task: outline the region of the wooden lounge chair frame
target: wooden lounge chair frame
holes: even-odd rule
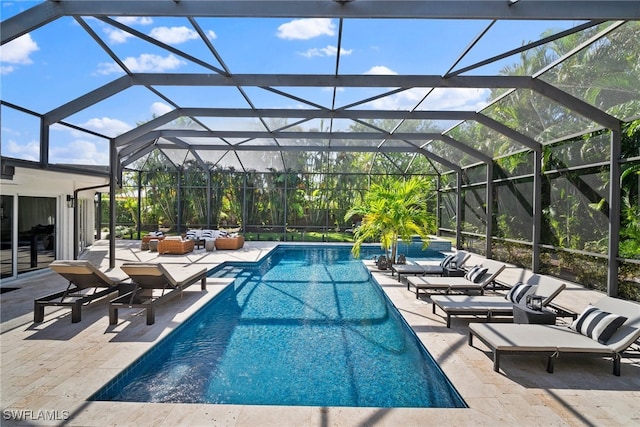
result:
[[[466,293],[476,291],[483,295],[485,290],[494,283],[495,278],[505,269],[506,265],[502,263],[492,260],[484,260],[482,266],[487,268],[488,270],[482,277],[481,281],[477,283],[471,281],[463,277],[437,277],[433,278],[417,277],[411,277],[407,279],[407,288],[409,291],[411,286],[415,287],[416,300],[420,295],[420,291],[434,291],[448,294],[454,292],[459,292]]]
[[[109,323],[114,326],[118,322],[118,309],[123,308],[144,308],[146,312],[146,321],[147,325],[155,324],[155,310],[156,306],[180,294],[190,285],[200,281],[202,291],[206,290],[207,269],[182,269],[171,274],[162,264],[144,263],[124,263],[121,268],[132,280],[135,289],[111,301],[109,305]]]
[[[54,293],[34,300],[34,323],[40,323],[44,321],[44,309],[48,306],[71,307],[71,323],[77,323],[81,321],[81,311],[83,306],[112,293],[120,290],[120,281],[110,278],[87,260],[55,260],[48,267],[69,281],[67,288],[63,291]],[[92,290],[92,292],[84,292]]]
[[[469,325],[468,345],[473,346],[473,338],[476,337],[493,351],[493,368],[497,373],[500,368],[500,358],[504,355],[547,354],[547,372],[553,373],[555,362],[561,355],[591,357],[611,357],[613,361],[613,375],[620,376],[621,370],[621,354],[640,337],[640,305],[636,303],[608,297],[604,297],[592,305],[605,311],[627,317],[626,321],[606,343],[602,344],[565,326],[532,324],[486,323],[473,323]]]
[[[450,328],[452,316],[484,316],[489,321],[498,316],[513,316],[513,307],[514,303],[508,300],[503,296],[490,296],[444,295],[436,295],[431,296],[432,304],[432,311],[435,315],[437,306],[446,314],[446,327]],[[533,276],[528,280],[537,283],[533,295],[543,296],[542,306],[547,308],[552,301],[566,286],[566,284],[550,280],[548,281],[541,281],[536,277]]]

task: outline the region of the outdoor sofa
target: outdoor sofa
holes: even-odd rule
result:
[[[109,323],[113,325],[117,323],[119,308],[145,308],[147,325],[155,323],[155,310],[156,306],[178,295],[189,286],[200,280],[202,290],[206,290],[207,269],[195,266],[185,267],[174,267],[169,270],[161,264],[151,263],[124,263],[121,268],[131,279],[134,286],[133,290],[111,301],[109,305]]]
[[[542,297],[542,307],[548,307],[552,300],[567,286],[555,279],[535,274],[527,279],[527,283],[520,282],[511,287],[509,291],[504,296],[500,295],[435,295],[431,296],[433,314],[436,314],[436,306],[446,314],[446,327],[450,328],[451,316],[484,316],[488,321],[498,316],[513,316],[514,304],[526,304],[526,298],[529,294]]]
[[[505,269],[506,265],[497,261],[487,259],[482,261],[482,264],[474,266],[468,270],[464,277],[411,277],[407,278],[407,287],[408,291],[413,286],[415,289],[416,298],[419,298],[420,291],[428,292],[432,291],[449,294],[450,293],[468,293],[477,292],[483,295],[486,288],[492,285],[497,276]]]
[[[87,260],[55,260],[48,267],[69,281],[67,289],[34,300],[34,323],[44,322],[44,310],[46,306],[71,307],[71,323],[81,322],[81,310],[83,306],[112,293],[120,290],[120,280],[109,277]]]
[[[473,338],[476,337],[493,351],[493,369],[497,372],[500,368],[500,359],[503,354],[543,354],[547,356],[547,372],[553,373],[555,360],[562,356],[612,357],[613,361],[613,375],[620,376],[621,354],[640,337],[640,304],[605,296],[594,304],[587,307],[570,326],[529,324],[489,323],[473,323],[469,325],[469,345],[473,347]]]

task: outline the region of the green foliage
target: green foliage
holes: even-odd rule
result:
[[[431,182],[423,178],[414,177],[407,180],[401,180],[389,178],[385,179],[379,184],[373,184],[366,194],[361,204],[352,207],[345,215],[345,220],[349,220],[354,217],[361,218],[361,224],[356,227],[354,234],[355,242],[352,251],[355,256],[359,256],[361,246],[364,242],[379,239],[384,249],[392,248],[391,259],[395,260],[399,238],[409,241],[413,235],[418,234],[428,245],[428,235],[435,230],[435,216],[427,207],[427,200],[434,191]]]

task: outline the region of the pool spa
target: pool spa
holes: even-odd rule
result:
[[[466,404],[362,263],[351,255],[350,246],[280,246],[259,263],[225,264],[211,271],[211,277],[236,277],[233,283],[95,394],[90,400],[261,405],[377,407],[465,408]],[[361,257],[366,259],[381,252],[378,248],[362,248]]]

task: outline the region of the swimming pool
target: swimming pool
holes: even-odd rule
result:
[[[189,319],[93,396],[91,400],[278,405],[382,407],[466,407],[462,399],[387,298],[360,261],[352,259],[349,247],[309,247],[281,246],[257,266],[249,263],[220,269],[215,275],[236,274],[236,280]],[[369,256],[369,249],[363,249],[362,256]],[[371,249],[376,255],[380,249]]]

